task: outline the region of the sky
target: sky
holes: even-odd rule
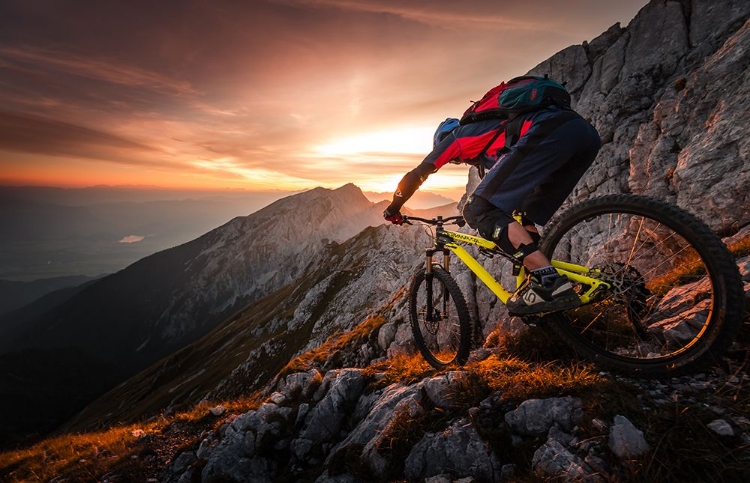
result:
[[[593,39],[618,21],[625,27],[647,0],[419,0],[162,0],[156,1],[2,0],[0,10],[0,185],[36,185],[70,187],[125,185],[193,189],[300,190],[321,186],[333,188],[352,182],[369,191],[392,191],[403,174],[417,165],[430,150],[433,130],[445,117],[457,117],[484,92],[501,81],[523,74],[561,49]],[[452,195],[466,185],[466,167],[448,166],[429,178],[423,189]]]

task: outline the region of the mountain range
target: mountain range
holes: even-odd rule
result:
[[[362,230],[383,224],[382,212],[387,202],[374,203],[368,200],[359,188],[350,184],[334,190],[318,188],[279,200],[249,216],[238,217],[192,241],[144,258],[116,273],[73,290],[52,293],[45,298],[61,297],[63,303],[47,305],[42,301],[0,318],[0,351],[13,354],[12,362],[24,367],[24,353],[37,358],[46,351],[71,350],[101,362],[78,370],[81,380],[87,380],[102,364],[114,367],[117,375],[133,375],[166,356],[170,357],[151,370],[161,385],[176,370],[178,379],[185,378],[182,348],[211,332],[209,336],[189,350],[191,360],[202,361],[194,371],[213,381],[217,371],[206,369],[206,361],[228,375],[241,362],[267,348],[269,341],[286,333],[285,324],[307,327],[307,335],[323,334],[290,346],[289,355],[330,335],[330,330],[350,328],[371,304],[396,287],[394,283],[382,284],[382,267],[372,268],[379,276],[356,272],[372,260],[372,251],[360,246],[373,241],[373,234]],[[299,305],[312,304],[309,293],[300,287],[336,294],[345,288],[352,294],[336,307],[353,307],[346,320],[333,321],[325,306],[303,316],[295,315]],[[168,403],[193,401],[183,391],[193,396],[202,378],[193,374],[187,378],[194,382],[174,381],[182,390],[147,406],[152,409]],[[393,245],[405,245],[406,253],[415,254],[415,240],[408,239],[381,246],[382,257],[392,257]],[[236,318],[238,312],[257,305],[266,309],[249,320]],[[362,280],[378,280],[379,290],[369,286],[358,290],[351,280],[362,276]],[[214,355],[216,344],[212,337],[220,337],[229,335],[226,350]],[[349,261],[346,242],[357,245],[355,252],[365,260]],[[231,315],[231,330],[216,328]],[[389,264],[391,275],[396,278],[405,276]],[[119,382],[121,378],[106,377],[109,385]],[[447,213],[455,213],[455,203],[444,208]],[[206,344],[213,350],[203,351],[200,344]],[[118,405],[128,400],[118,396]],[[231,346],[236,339],[241,347]],[[272,372],[273,364],[263,371]]]

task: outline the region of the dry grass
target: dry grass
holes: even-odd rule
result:
[[[389,480],[400,476],[403,472],[404,463],[414,445],[420,441],[425,433],[425,413],[420,411],[415,414],[410,413],[409,408],[402,408],[395,411],[392,418],[381,434],[377,446],[377,452],[389,462],[387,476]]]
[[[67,481],[95,481],[115,464],[130,456],[138,438],[158,430],[157,425],[134,425],[110,429],[102,432],[60,436],[48,439],[27,449],[0,453],[0,476],[3,476],[3,481],[48,481],[56,476],[65,475]]]
[[[745,238],[744,238],[737,241],[728,245],[730,252],[737,258],[743,257],[749,255],[750,255],[750,236]]]
[[[590,365],[579,363],[567,365],[551,362],[546,364],[525,362],[517,358],[499,355],[493,355],[483,361],[478,362],[467,368],[472,371],[478,376],[480,382],[486,385],[491,391],[501,391],[504,399],[518,401],[534,398],[548,397],[579,392],[602,382],[603,378],[596,373]]]
[[[411,384],[421,380],[429,376],[437,374],[437,371],[431,366],[418,354],[402,354],[386,360],[370,365],[363,370],[363,376],[373,379],[374,382],[370,384],[369,388],[373,390],[384,387],[397,382],[405,384]]]
[[[682,260],[678,266],[658,277],[647,281],[646,285],[646,289],[652,293],[658,295],[664,295],[677,286],[695,281],[707,274],[703,261],[695,254],[683,260]]]
[[[706,271],[703,263],[695,252],[691,252],[672,270],[648,282],[647,289],[656,294],[664,294],[677,285],[691,281],[693,281],[699,277],[705,275]],[[728,245],[729,252],[736,258],[738,258],[750,255],[750,237],[739,240]]]
[[[97,481],[104,475],[114,471],[127,481],[144,481],[150,477],[158,477],[165,463],[182,450],[195,444],[201,431],[218,427],[229,414],[240,414],[260,406],[259,392],[250,396],[217,404],[199,403],[190,410],[170,415],[162,415],[151,422],[111,428],[103,431],[78,434],[70,434],[49,438],[28,448],[0,453],[0,481],[7,482],[48,481],[56,477],[63,477],[67,483]],[[224,412],[218,416],[212,414],[211,409],[219,406],[224,407]]]
[[[332,355],[346,347],[365,342],[371,335],[375,331],[385,324],[386,320],[382,315],[376,315],[370,317],[356,326],[350,331],[336,333],[320,346],[316,348],[299,355],[290,361],[279,373],[279,377],[298,372],[302,372],[314,367],[321,367],[328,359]]]

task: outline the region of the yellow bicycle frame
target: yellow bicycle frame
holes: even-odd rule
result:
[[[493,242],[477,236],[442,229],[439,234],[442,238],[446,237],[454,241],[446,241],[441,244],[453,253],[505,304],[513,294],[507,290],[463,247],[459,243],[475,245],[480,248],[492,251],[497,249],[497,245]],[[560,274],[567,276],[572,282],[581,284],[588,287],[585,291],[579,294],[582,304],[591,302],[595,294],[601,290],[610,289],[610,284],[587,275],[597,276],[598,271],[579,265],[551,259],[552,264]],[[524,268],[522,267],[516,278],[516,288],[520,286],[526,277]],[[448,268],[448,259],[444,259],[444,267]],[[449,256],[444,251],[444,257]]]

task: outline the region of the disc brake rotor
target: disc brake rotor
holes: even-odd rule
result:
[[[644,322],[648,307],[647,298],[650,292],[646,287],[644,279],[634,267],[616,263],[612,263],[596,267],[601,273],[601,279],[612,286],[607,293],[607,298],[612,299],[625,306],[630,321],[639,337],[643,340],[649,340],[652,336]]]

